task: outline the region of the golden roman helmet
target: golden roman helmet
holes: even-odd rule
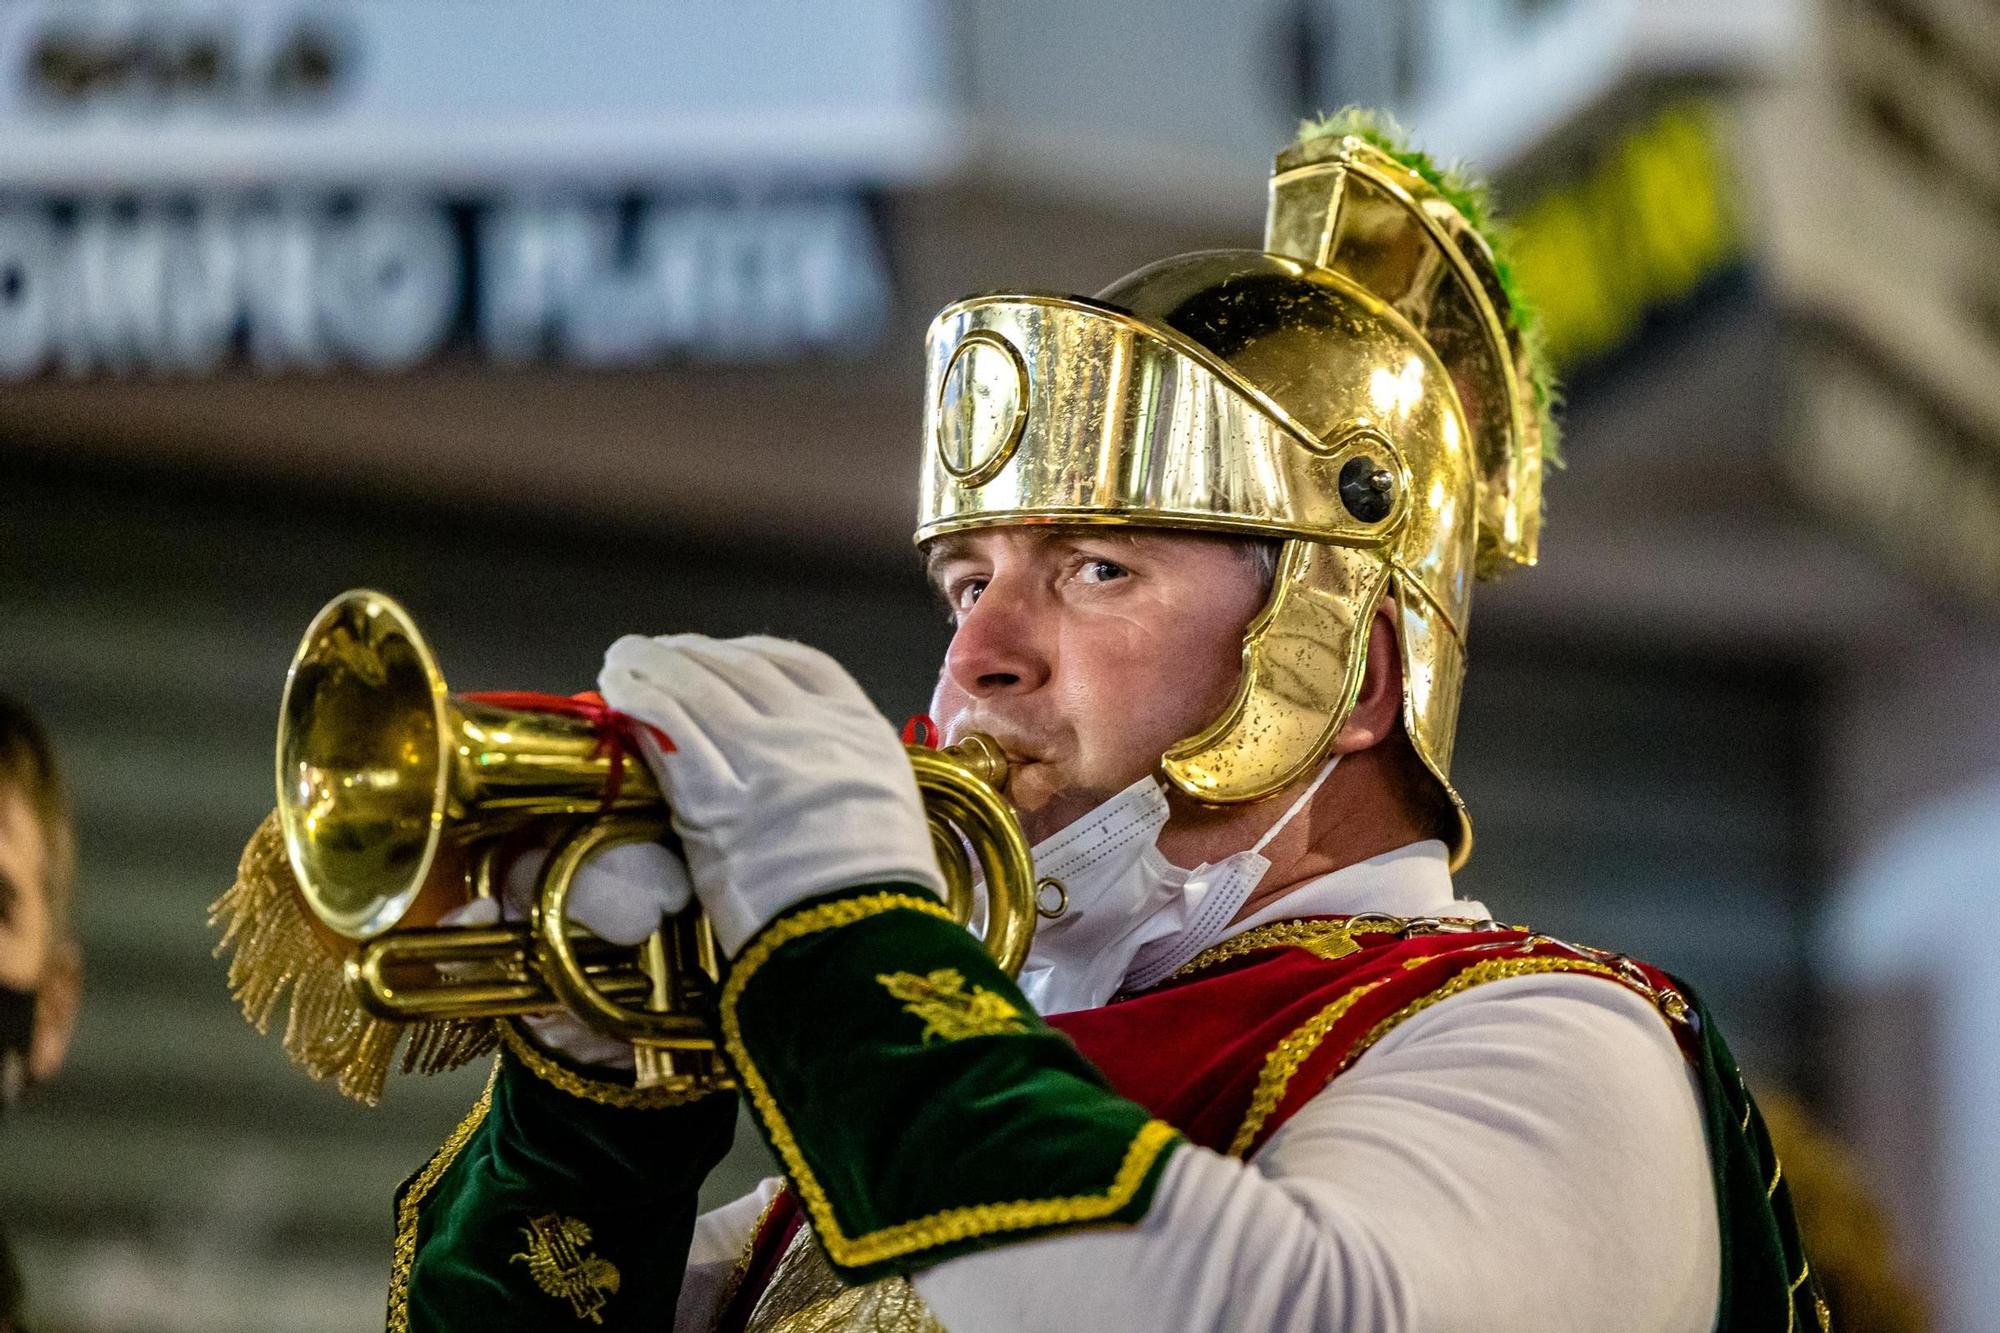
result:
[[[1275,161],[1263,250],[1191,253],[1151,264],[1090,298],[1028,294],[978,296],[947,306],[930,327],[924,464],[917,543],[960,530],[1019,523],[1122,524],[1268,537],[1284,543],[1271,596],[1245,632],[1242,678],[1234,700],[1212,724],[1166,751],[1161,767],[1179,789],[1214,804],[1262,800],[1316,768],[1354,706],[1363,671],[1370,619],[1384,595],[1395,597],[1404,680],[1404,723],[1416,752],[1458,811],[1453,866],[1469,853],[1472,828],[1449,778],[1472,582],[1536,560],[1548,395],[1521,313],[1485,233],[1479,190],[1399,146],[1374,117],[1350,111],[1315,124]]]

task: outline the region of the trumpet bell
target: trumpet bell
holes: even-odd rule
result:
[[[596,726],[581,717],[512,708],[448,692],[434,654],[402,605],[381,593],[356,589],[328,603],[308,628],[287,676],[277,743],[277,804],[288,856],[316,919],[331,933],[351,941],[366,941],[394,927],[428,925],[464,900],[464,877],[440,873],[442,853],[553,818],[650,813],[665,832],[666,813],[657,783],[638,758],[605,746]]]
[[[362,590],[339,597],[322,609],[306,632],[287,675],[276,747],[277,806],[287,853],[314,916],[328,929],[353,941],[370,938],[409,916],[436,859],[447,817],[453,737],[445,683],[431,651],[408,614],[390,598]]]

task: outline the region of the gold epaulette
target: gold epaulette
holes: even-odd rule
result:
[[[455,1068],[495,1048],[496,1037],[490,1020],[442,1020],[404,1024],[376,1018],[364,1011],[347,988],[342,961],[319,937],[306,916],[275,811],[261,823],[244,850],[235,881],[210,907],[210,925],[222,931],[214,955],[230,954],[227,986],[255,1030],[266,1033],[280,1004],[290,993],[282,1044],[293,1061],[315,1079],[332,1081],[342,1094],[371,1106],[380,1100],[389,1071],[399,1063],[403,1072],[435,1073]]]

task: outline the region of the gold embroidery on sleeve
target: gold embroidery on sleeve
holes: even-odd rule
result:
[[[1160,1120],[1147,1121],[1136,1133],[1109,1187],[1098,1193],[963,1206],[856,1236],[847,1235],[835,1217],[830,1197],[805,1161],[804,1154],[743,1041],[738,1009],[746,984],[781,946],[804,936],[849,925],[887,911],[910,910],[956,922],[949,910],[935,899],[887,891],[821,904],[778,919],[743,950],[727,978],[719,1004],[725,1050],[740,1073],[742,1087],[797,1192],[822,1246],[836,1263],[857,1268],[957,1241],[1002,1231],[1102,1220],[1120,1211],[1136,1196],[1162,1152],[1181,1138],[1177,1130]]]
[[[877,975],[876,980],[897,1000],[904,1001],[904,1011],[925,1022],[922,1040],[927,1043],[934,1039],[954,1041],[970,1037],[1021,1034],[1028,1031],[1019,1010],[1004,997],[975,984],[967,993],[963,976],[957,969],[937,969],[925,975],[903,972]]]
[[[620,1275],[613,1263],[587,1252],[592,1230],[583,1221],[550,1213],[534,1218],[521,1229],[525,1250],[510,1256],[509,1262],[524,1262],[536,1284],[546,1295],[568,1301],[576,1318],[602,1325],[602,1312],[610,1297],[619,1290]]]

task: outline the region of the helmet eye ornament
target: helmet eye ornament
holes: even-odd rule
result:
[[[952,353],[939,388],[935,445],[941,466],[963,487],[976,488],[990,481],[1010,461],[1021,440],[1028,418],[1028,377],[1020,352],[1008,340],[988,330],[977,330],[966,335]]]
[[[1354,518],[1365,523],[1379,522],[1390,514],[1395,504],[1394,478],[1391,472],[1373,457],[1360,455],[1348,460],[1341,470],[1338,487],[1342,504]]]

